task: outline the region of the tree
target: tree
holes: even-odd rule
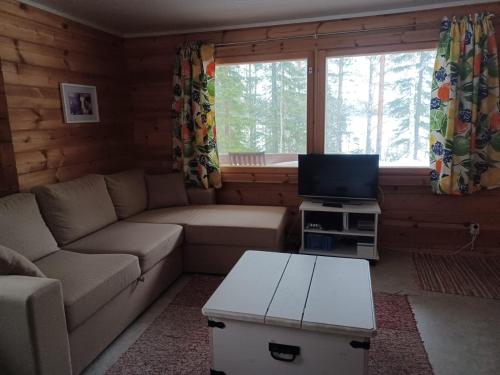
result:
[[[397,98],[387,103],[387,113],[398,121],[398,125],[394,132],[393,137],[388,150],[387,156],[390,161],[395,161],[400,159],[409,157],[411,144],[410,128],[412,120],[412,98],[414,94],[414,78],[410,73],[413,67],[414,55],[405,53],[393,54],[388,55],[388,73],[392,73],[396,77],[392,83],[391,88],[397,94]]]
[[[222,65],[217,68],[216,84],[217,94],[216,99],[217,121],[219,131],[223,136],[219,143],[220,152],[264,151],[268,153],[306,153],[307,109],[307,64],[304,60],[237,65]]]
[[[377,154],[381,155],[382,151],[382,146],[383,124],[384,102],[385,75],[385,55],[380,55],[379,64],[379,70],[378,93],[377,120],[377,128],[376,151]]]
[[[239,151],[243,149],[245,104],[242,97],[242,94],[245,88],[241,69],[241,65],[228,65],[221,69],[217,69],[216,86],[216,113],[217,129],[220,135],[218,138],[219,153],[226,153],[230,150],[235,150]]]
[[[326,119],[325,128],[325,148],[327,152],[334,153],[338,153],[342,152],[342,142],[344,138],[349,140],[348,123],[350,118],[354,112],[356,107],[350,103],[344,101],[344,83],[348,76],[352,74],[348,69],[352,64],[352,58],[346,57],[340,58],[328,59],[327,68],[327,75],[325,101],[325,115]]]
[[[245,88],[244,99],[248,105],[246,109],[247,114],[246,119],[247,117],[246,125],[248,129],[248,138],[246,144],[247,151],[256,150],[257,126],[256,117],[255,115],[257,98],[256,97],[256,84],[257,64],[246,64]]]
[[[271,63],[264,69],[265,73],[261,80],[264,89],[261,95],[265,98],[261,104],[262,115],[260,118],[262,127],[266,130],[265,151],[271,153],[306,153],[307,103],[307,74],[305,61],[285,61]]]
[[[373,89],[376,72],[377,60],[379,60],[379,56],[368,56],[369,63],[368,68],[369,68],[368,93],[368,99],[365,105],[366,125],[366,132],[364,153],[372,153],[372,140],[371,136],[372,130],[372,118],[374,114],[374,104]]]
[[[279,147],[277,134],[278,132],[278,127],[280,116],[280,99],[281,97],[278,91],[278,63],[274,62],[271,65],[271,113],[270,111],[271,120],[269,126],[268,125],[269,133],[266,139],[266,149],[269,152],[278,152]]]
[[[282,62],[282,86],[283,94],[281,102],[283,107],[282,138],[282,153],[305,153],[307,142],[307,62],[303,60],[301,61],[292,61]]]
[[[428,130],[422,135],[422,130],[428,128],[428,100],[423,99],[430,97],[430,87],[432,75],[432,63],[434,56],[433,52],[421,51],[423,52],[393,54],[389,55],[389,73],[393,73],[394,78],[391,89],[398,94],[397,98],[387,103],[387,113],[399,123],[393,135],[387,156],[390,161],[398,160],[403,158],[419,160],[419,154],[427,153],[427,143],[425,139],[428,135]]]
[[[419,153],[428,154],[428,136],[430,124],[429,103],[428,99],[431,90],[433,69],[432,64],[434,61],[434,54],[430,52],[421,52],[419,56],[418,62],[416,67],[418,74],[414,99],[414,138],[413,157],[414,161],[419,159]]]

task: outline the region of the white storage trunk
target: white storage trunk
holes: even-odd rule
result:
[[[367,260],[252,251],[247,251],[201,310],[208,317],[211,330],[212,362],[213,374],[241,375],[260,374],[312,374],[359,375],[367,373],[369,340],[376,332],[369,266]]]

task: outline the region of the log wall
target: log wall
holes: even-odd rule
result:
[[[0,70],[0,197],[16,191],[18,187],[17,184],[17,174],[15,166],[15,161],[12,142],[9,119],[3,81],[3,76]]]
[[[444,15],[463,15],[476,12],[490,11],[500,16],[500,3],[491,3],[400,14],[331,21],[185,35],[129,39],[125,42],[134,115],[134,139],[138,164],[152,171],[169,171],[171,167],[171,136],[170,105],[172,101],[171,79],[176,45],[187,39],[201,39],[219,43],[238,43],[216,48],[217,61],[249,61],[267,57],[278,57],[297,52],[312,56],[315,104],[313,128],[308,131],[310,151],[321,152],[323,141],[321,89],[322,60],[326,55],[386,52],[436,47],[441,19]],[[469,241],[468,226],[470,222],[480,222],[481,230],[478,246],[484,252],[500,252],[500,189],[464,197],[434,196],[430,191],[428,169],[402,168],[380,170],[382,212],[380,234],[380,247],[408,250],[418,249],[439,252],[450,252]],[[290,207],[290,228],[296,227],[296,213],[300,199],[297,195],[297,168],[270,168],[262,169],[225,167],[223,171],[224,186],[218,193],[218,202],[223,203],[279,205]],[[316,38],[278,40],[255,44],[256,40],[326,33],[338,32],[340,34]],[[496,16],[495,28],[500,31],[500,17]]]
[[[0,5],[0,56],[10,133],[19,187],[23,191],[37,185],[67,180],[91,172],[106,173],[126,168],[133,164],[131,108],[126,77],[126,61],[122,39],[12,0],[1,0]],[[97,86],[100,122],[91,124],[64,124],[59,86],[62,82]]]

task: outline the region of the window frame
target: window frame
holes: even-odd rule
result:
[[[314,152],[314,133],[315,129],[314,124],[315,110],[314,101],[315,73],[315,55],[313,51],[307,51],[303,52],[291,52],[281,53],[259,54],[248,56],[215,57],[215,61],[216,65],[246,64],[272,62],[292,60],[307,60],[307,94],[306,135],[306,149],[308,154]],[[278,167],[271,165],[254,167],[242,166],[220,165],[223,172],[236,168],[239,170],[252,170],[256,168],[279,168],[297,168],[296,166]]]

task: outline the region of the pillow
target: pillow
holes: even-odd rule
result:
[[[46,277],[39,268],[25,257],[19,253],[4,246],[0,245],[0,275],[20,275],[25,276]]]
[[[117,221],[117,216],[111,198],[108,193],[104,176],[94,174],[90,174],[73,180],[45,186],[36,187],[32,189],[35,194],[45,221],[59,244],[64,245],[83,237],[88,234],[103,228]]]
[[[146,175],[146,179],[148,192],[148,209],[171,207],[174,206],[185,206],[189,204],[183,176],[181,173],[169,173],[171,174],[157,175]]]
[[[52,234],[43,219],[36,201],[34,194],[22,193],[18,193],[0,198],[0,244],[13,249],[31,261],[35,261],[58,250],[58,246]]]
[[[124,219],[146,210],[147,206],[147,189],[143,170],[129,170],[126,171],[105,176],[107,188],[119,219]]]
[[[212,187],[207,189],[200,187],[191,187],[186,189],[190,205],[205,205],[216,204],[216,196],[215,189]]]

